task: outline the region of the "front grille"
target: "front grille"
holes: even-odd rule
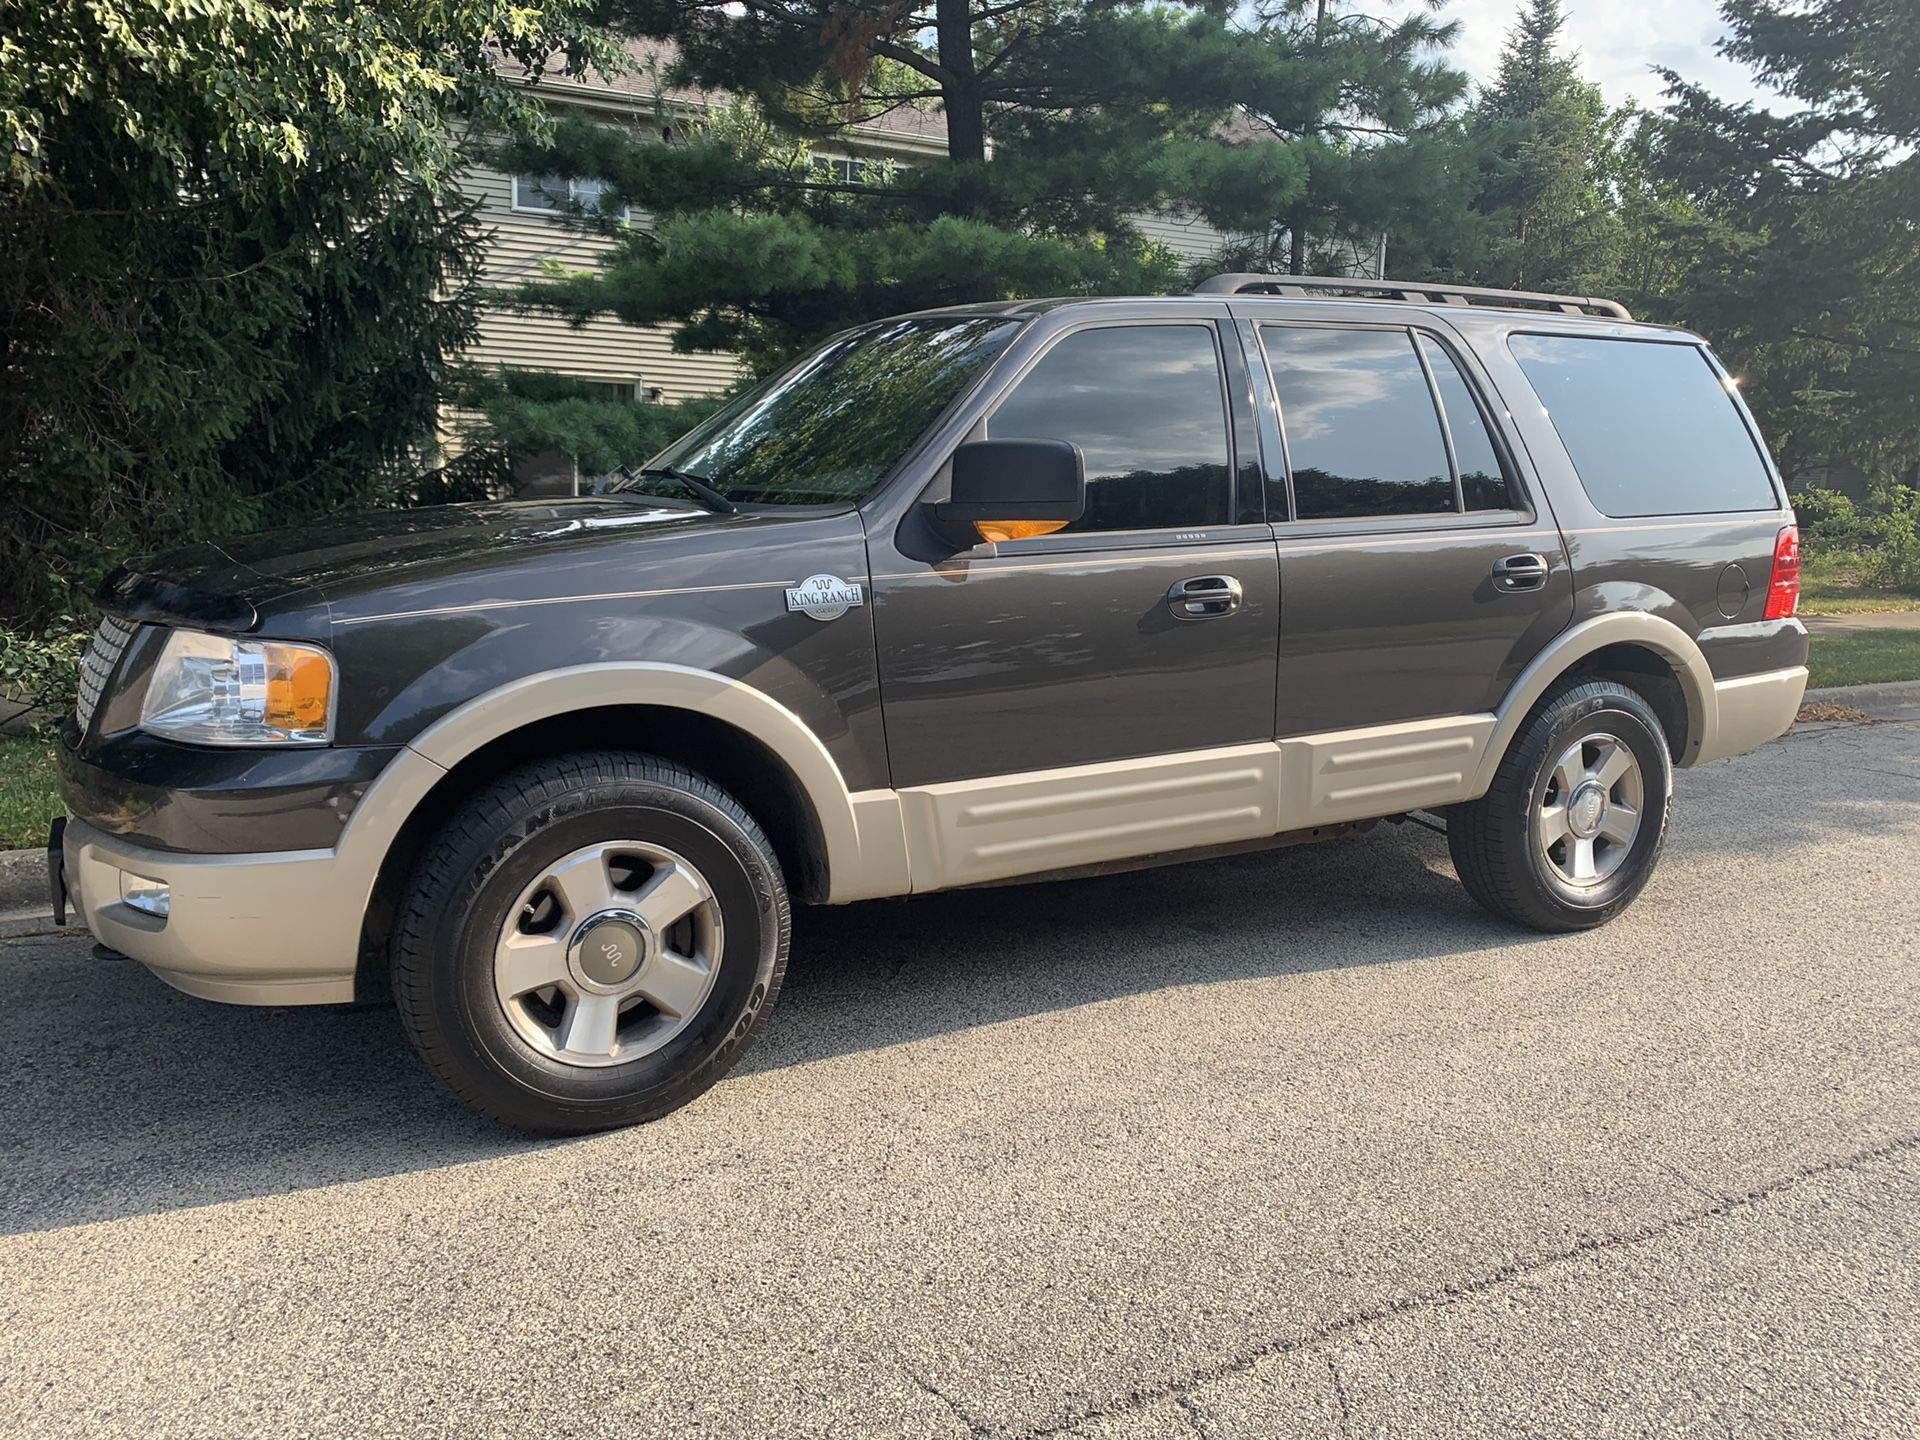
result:
[[[88,729],[108,683],[128,644],[138,628],[137,624],[107,616],[102,621],[80,663],[76,717],[82,733]]]

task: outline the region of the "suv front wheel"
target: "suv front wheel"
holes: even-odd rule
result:
[[[1462,883],[1475,900],[1494,914],[1541,931],[1564,932],[1597,927],[1620,913],[1648,883],[1662,848],[1671,802],[1672,771],[1666,739],[1658,718],[1642,696],[1611,680],[1570,681],[1540,703],[1507,751],[1485,796],[1447,811],[1449,849]]]
[[[462,1099],[496,1120],[531,1131],[577,1133],[657,1119],[699,1095],[736,1063],[767,1020],[781,985],[788,953],[789,903],[780,869],[762,829],[731,795],[684,767],[641,754],[600,753],[558,757],[511,773],[474,796],[428,845],[400,910],[393,951],[394,985],[401,1018],[433,1071]]]

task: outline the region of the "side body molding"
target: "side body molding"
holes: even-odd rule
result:
[[[1494,772],[1530,711],[1555,681],[1581,660],[1605,647],[1634,643],[1668,660],[1680,685],[1688,712],[1688,742],[1676,763],[1684,767],[1695,763],[1718,728],[1717,696],[1710,666],[1697,643],[1673,622],[1642,611],[1622,611],[1598,616],[1570,627],[1543,649],[1520,675],[1498,709],[1492,739],[1483,752],[1471,796],[1483,795],[1492,783]]]
[[[396,765],[369,791],[342,842],[345,849],[364,819],[374,833],[364,836],[383,852],[404,820],[440,776],[486,744],[530,724],[570,712],[618,705],[645,705],[688,710],[723,722],[758,740],[788,768],[810,801],[826,846],[831,903],[905,893],[909,889],[904,831],[897,797],[891,790],[850,793],[837,765],[815,734],[791,711],[761,691],[741,681],[699,669],[665,663],[613,662],[563,668],[524,677],[481,695],[441,718],[409,744],[409,753],[427,764]]]
[[[1578,661],[1609,645],[1636,643],[1667,659],[1679,680],[1690,718],[1685,765],[1711,750],[1719,721],[1715,685],[1700,647],[1673,623],[1642,611],[1595,616],[1563,633],[1524,670],[1497,712],[1338,732],[1248,746],[909,789],[850,792],[831,754],[799,717],[756,687],[715,673],[666,663],[614,662],[564,668],[519,679],[467,702],[414,739],[359,805],[335,855],[356,895],[356,924],[387,850],[408,816],[447,771],[493,740],[541,720],[579,710],[638,704],[683,709],[727,723],[760,742],[789,769],[813,808],[827,854],[830,903],[906,895],[1163,848],[1168,837],[1201,846],[1484,795],[1501,757],[1541,694]]]

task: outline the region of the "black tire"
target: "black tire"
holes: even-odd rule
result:
[[[1449,848],[1461,883],[1479,904],[1501,918],[1550,934],[1584,930],[1606,923],[1627,907],[1650,880],[1663,845],[1671,808],[1672,768],[1666,737],[1654,711],[1638,693],[1608,680],[1570,680],[1548,694],[1528,718],[1501,761],[1487,795],[1476,801],[1451,807],[1447,813]],[[1571,745],[1589,735],[1607,735],[1626,747],[1637,763],[1643,792],[1638,830],[1606,878],[1580,887],[1567,882],[1537,840],[1533,824],[1554,780],[1550,769]]]
[[[400,906],[393,946],[393,985],[401,1019],[430,1068],[461,1099],[498,1122],[539,1133],[582,1133],[646,1122],[683,1106],[713,1085],[742,1057],[769,1018],[785,975],[790,933],[789,899],[780,867],[760,826],[732,796],[691,770],[654,757],[627,753],[584,753],[545,760],[514,771],[473,796],[426,848]],[[709,886],[722,928],[709,990],[668,1041],[633,1060],[590,1069],[544,1053],[517,1030],[494,986],[494,948],[525,887],[564,855],[611,841],[648,841],[687,859]]]

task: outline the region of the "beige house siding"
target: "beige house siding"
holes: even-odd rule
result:
[[[746,374],[745,366],[733,355],[675,352],[671,325],[642,326],[600,315],[577,325],[558,315],[491,305],[482,310],[476,339],[463,358],[485,365],[633,385],[670,403],[725,392]],[[594,267],[616,244],[606,236],[582,232],[558,214],[514,209],[512,176],[478,166],[467,171],[462,188],[479,202],[479,217],[485,232],[484,282],[502,288],[541,278],[549,263],[586,270]],[[896,158],[902,164],[924,163],[945,153],[942,118],[932,112],[901,111],[849,129],[819,153]],[[650,76],[635,74],[618,87],[548,77],[540,89],[557,105],[584,107],[644,128],[659,122]],[[1223,234],[1195,217],[1171,215],[1138,217],[1140,231],[1190,260],[1206,259],[1222,246]],[[458,451],[464,426],[476,417],[453,409],[443,415],[442,438],[447,450]],[[670,96],[669,108],[702,105],[702,96]],[[636,214],[631,222],[644,227],[647,218]]]
[[[678,353],[672,347],[672,326],[637,326],[602,315],[577,325],[560,316],[493,306],[482,312],[479,337],[467,356],[481,363],[600,380],[633,382],[645,388],[659,388],[668,403],[727,390],[746,372],[738,360],[729,355]],[[464,188],[481,201],[481,221],[487,229],[486,284],[502,287],[540,278],[546,261],[589,270],[613,247],[608,238],[580,231],[558,216],[513,210],[511,177],[493,170],[469,170]],[[1196,217],[1142,216],[1136,222],[1143,233],[1192,261],[1216,254],[1227,237]]]
[[[1185,259],[1195,261],[1207,259],[1217,254],[1227,242],[1227,236],[1197,216],[1167,215],[1142,215],[1134,218],[1134,223],[1144,237],[1164,245]]]
[[[601,315],[576,326],[563,316],[491,306],[481,316],[478,339],[466,356],[480,363],[590,379],[629,382],[662,390],[662,399],[671,402],[712,394],[730,387],[745,371],[733,356],[674,352],[671,326],[637,326]],[[507,286],[541,277],[545,261],[589,270],[614,246],[610,238],[573,229],[561,216],[513,210],[511,177],[492,170],[469,170],[463,188],[480,201],[480,219],[488,235],[483,277],[488,286]]]

